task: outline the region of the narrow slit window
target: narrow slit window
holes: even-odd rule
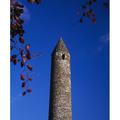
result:
[[[64,53],[62,56],[63,61],[64,60],[66,56],[65,55]]]

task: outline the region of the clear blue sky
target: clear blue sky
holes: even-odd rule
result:
[[[49,98],[50,78],[51,56],[52,51],[61,35],[70,51],[71,55],[71,70],[72,74],[71,78],[72,84],[72,106],[73,120],[109,120],[109,17],[108,12],[102,6],[101,0],[98,0],[98,5],[95,6],[95,10],[97,15],[97,24],[92,24],[87,18],[84,24],[79,24],[79,16],[76,15],[76,11],[84,0],[43,0],[42,4],[37,6],[31,5],[25,2],[26,12],[24,16],[26,20],[25,28],[26,32],[25,37],[31,45],[31,50],[37,52],[41,52],[42,56],[39,57],[32,60],[33,70],[32,74],[33,78],[32,84],[33,92],[24,97],[21,96],[22,89],[20,87],[20,83],[19,76],[20,70],[12,65],[11,66],[11,120],[48,120]]]

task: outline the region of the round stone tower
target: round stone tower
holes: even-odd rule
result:
[[[49,115],[49,120],[72,120],[71,100],[71,84],[70,73],[71,75],[70,66],[70,55],[68,50],[63,40],[61,38],[60,40],[57,44],[54,50],[53,51],[52,56],[51,73],[51,77],[50,94],[50,98]]]

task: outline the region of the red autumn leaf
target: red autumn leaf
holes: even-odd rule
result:
[[[32,91],[31,87],[30,89],[29,87],[27,90],[28,93],[31,93]]]
[[[25,65],[23,61],[21,63],[21,67],[23,67]]]
[[[31,65],[27,65],[27,67],[31,72],[32,70],[32,66]]]
[[[28,50],[30,49],[30,45],[28,45],[30,44],[26,45],[25,49]]]
[[[15,25],[13,23],[11,26],[11,29],[15,29]]]
[[[22,96],[25,96],[26,94],[26,92],[24,92],[23,91]]]
[[[14,58],[16,58],[18,56],[15,54],[11,56]]]
[[[23,82],[22,84],[22,88],[25,88],[26,86],[26,82]]]
[[[33,3],[36,1],[34,0],[28,0],[28,2]]]
[[[32,81],[32,78],[28,78],[29,81]]]
[[[24,45],[25,41],[23,37],[22,37],[19,38],[20,43],[23,43]]]
[[[22,73],[20,76],[21,81],[22,80],[26,79],[25,78],[25,77]]]
[[[28,2],[33,3],[37,3],[38,4],[42,2],[42,0],[28,0]]]
[[[29,49],[26,54],[27,59],[31,59],[31,55]]]
[[[10,60],[12,63],[14,59],[11,55]]]
[[[18,61],[18,59],[16,57],[13,61],[13,64],[16,65]]]
[[[42,2],[42,0],[36,0],[37,5],[38,4]]]

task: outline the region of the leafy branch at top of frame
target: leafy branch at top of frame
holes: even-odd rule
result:
[[[85,21],[85,18],[90,19],[88,20],[92,21],[92,23],[96,23],[97,19],[96,16],[96,12],[94,11],[94,7],[96,6],[93,6],[98,4],[97,0],[87,0],[87,2],[86,2],[80,6],[80,10],[78,12],[77,10],[77,15],[81,16],[80,17],[80,18],[79,22],[82,23]],[[105,1],[101,1],[102,5],[105,9],[109,9],[109,4],[108,0],[103,0]]]
[[[11,29],[10,34],[10,44],[11,54],[10,58],[11,64],[12,62],[14,66],[15,65],[19,64],[22,69],[20,76],[21,84],[22,89],[23,87],[23,91],[22,95],[24,96],[27,94],[25,93],[30,93],[32,92],[32,88],[30,86],[30,82],[32,81],[32,77],[30,76],[30,72],[32,72],[32,68],[33,69],[31,64],[30,63],[30,62],[34,55],[31,54],[30,48],[30,44],[27,43],[27,39],[26,41],[24,37],[25,32],[24,27],[24,22],[25,22],[21,17],[23,13],[24,15],[24,5],[19,2],[16,0],[11,0],[10,13],[10,25]],[[40,4],[41,2],[41,0],[26,0],[30,3]]]

